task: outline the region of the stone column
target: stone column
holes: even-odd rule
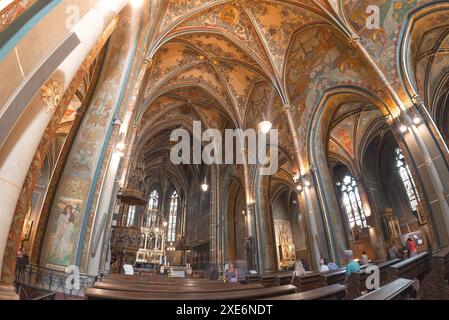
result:
[[[387,247],[384,242],[384,238],[382,235],[382,230],[380,225],[379,220],[376,215],[373,211],[369,200],[368,195],[363,178],[359,175],[356,175],[354,178],[356,182],[360,197],[362,202],[362,206],[368,222],[370,226],[369,232],[370,242],[374,251],[376,255],[376,259],[372,260],[382,260],[388,258],[387,253],[385,249]]]
[[[312,185],[306,188],[301,193],[300,198],[302,201],[305,212],[304,213],[307,218],[306,221],[306,228],[307,226],[309,236],[308,243],[312,258],[314,270],[319,270],[321,253],[320,254],[318,227],[315,215],[320,214],[315,208],[319,208],[319,204],[315,203],[318,201],[316,191]],[[295,126],[292,111],[292,107],[288,105],[284,105],[284,111],[287,117],[289,128],[293,138],[300,174],[302,176],[307,176],[307,171],[302,158],[298,133]],[[311,184],[313,184],[312,180],[310,175],[309,180]]]

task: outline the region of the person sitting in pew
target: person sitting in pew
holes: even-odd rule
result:
[[[369,264],[370,261],[365,251],[363,251],[360,261],[361,265],[365,265]]]
[[[336,264],[332,262],[328,262],[330,263],[327,263],[327,268],[328,266],[329,271],[335,271],[340,270],[340,267]]]
[[[230,283],[237,283],[238,281],[238,274],[236,269],[235,268],[233,263],[230,263],[228,268],[226,271],[226,280]]]
[[[348,263],[346,267],[346,271],[345,284],[347,284],[348,283],[350,278],[353,273],[360,273],[360,269],[361,270],[359,263],[354,260],[353,255],[353,251],[351,250],[346,250],[345,253],[345,258]]]
[[[323,258],[321,258],[320,261],[320,272],[328,272],[330,271],[327,265],[326,264],[326,260]]]

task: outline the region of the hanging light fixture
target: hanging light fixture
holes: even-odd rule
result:
[[[265,134],[269,133],[272,128],[272,123],[270,121],[266,120],[265,114],[263,112],[263,121],[259,123],[258,127],[260,131],[261,131]]]
[[[205,178],[203,183],[201,184],[201,188],[203,192],[207,192],[209,189],[209,185],[207,183],[207,179]]]

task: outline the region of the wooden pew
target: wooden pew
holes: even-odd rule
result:
[[[414,291],[413,284],[417,281],[414,280],[399,278],[374,291],[364,295],[354,300],[406,300],[410,298],[410,297],[414,295]]]
[[[222,292],[194,293],[185,292],[167,293],[156,293],[138,292],[126,291],[108,290],[93,288],[88,288],[86,291],[86,297],[91,300],[251,300],[260,299],[289,294],[296,293],[297,289],[295,286],[287,285],[288,286],[283,286],[267,288]]]
[[[246,290],[259,289],[264,287],[260,284],[238,285],[240,284],[229,284],[223,283],[219,285],[207,285],[185,286],[167,286],[144,284],[139,284],[131,283],[133,284],[123,283],[105,283],[101,282],[96,284],[95,284],[94,288],[108,290],[122,291],[141,292],[155,293],[162,292],[170,293],[183,292],[189,292],[193,293],[196,292],[200,293],[201,292],[205,293],[210,292],[220,292],[233,291]]]
[[[319,288],[321,287],[320,278],[320,276],[324,274],[325,273],[319,272],[315,272],[298,277],[299,283],[299,288],[300,292],[303,292]]]
[[[346,286],[339,284],[335,284],[330,286],[326,287],[319,288],[307,291],[294,294],[272,297],[264,300],[339,300],[344,298],[345,294]]]
[[[323,287],[335,284],[343,284],[345,280],[346,276],[346,269],[342,269],[342,270],[324,273],[323,272],[320,276],[320,286]],[[361,274],[365,272],[365,270],[368,265],[364,265],[360,267],[360,272]]]
[[[422,300],[449,300],[449,247],[447,247],[434,253],[430,261],[431,265],[431,270],[429,274],[425,275],[424,279],[420,284],[420,292]]]
[[[212,284],[222,284],[225,282],[218,280],[197,279],[187,278],[183,279],[175,278],[153,277],[129,276],[125,276],[119,277],[115,276],[107,276],[102,278],[100,282],[111,283],[146,283],[164,285],[170,286],[171,285],[175,286],[182,285]]]
[[[260,279],[260,278],[259,274],[248,274],[247,273],[246,278],[248,284],[259,283]]]
[[[260,279],[259,281],[263,286],[268,287],[273,287],[277,285],[276,274],[274,273],[268,273],[260,275]]]
[[[395,259],[388,260],[377,264],[380,270],[380,280],[381,286],[386,285],[384,284],[388,283],[388,275],[387,268],[392,265],[396,264],[402,261],[403,260],[399,258],[395,258]]]
[[[425,275],[430,272],[430,252],[424,252],[414,257],[404,260],[393,265],[387,267],[388,280],[391,282],[395,280],[400,278],[411,279],[415,279],[422,280]]]
[[[275,277],[277,285],[286,285],[290,284],[293,274],[292,272],[285,272],[281,273],[276,273]]]

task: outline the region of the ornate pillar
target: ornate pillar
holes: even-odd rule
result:
[[[308,242],[313,264],[314,270],[319,270],[320,263],[319,262],[322,255],[326,254],[323,252],[324,248],[320,249],[318,225],[317,226],[316,216],[320,216],[320,208],[317,195],[318,190],[312,180],[312,176],[316,175],[316,166],[312,166],[308,172],[302,158],[298,135],[292,113],[292,106],[288,105],[284,105],[284,111],[287,117],[289,128],[292,135],[298,163],[299,173],[300,177],[305,177],[308,182],[303,188],[298,197],[301,201],[303,205],[303,209],[306,219],[305,219],[308,231]]]
[[[0,215],[0,268],[3,261],[3,255],[16,204],[25,178],[39,143],[53,115],[54,110],[61,97],[67,89],[73,78],[85,59],[105,30],[128,1],[124,0],[118,0],[112,1],[104,0],[94,8],[77,24],[73,30],[80,42],[76,49],[71,53],[57,69],[52,77],[30,103],[23,115],[18,121],[1,148],[0,155],[0,200],[2,204]]]

